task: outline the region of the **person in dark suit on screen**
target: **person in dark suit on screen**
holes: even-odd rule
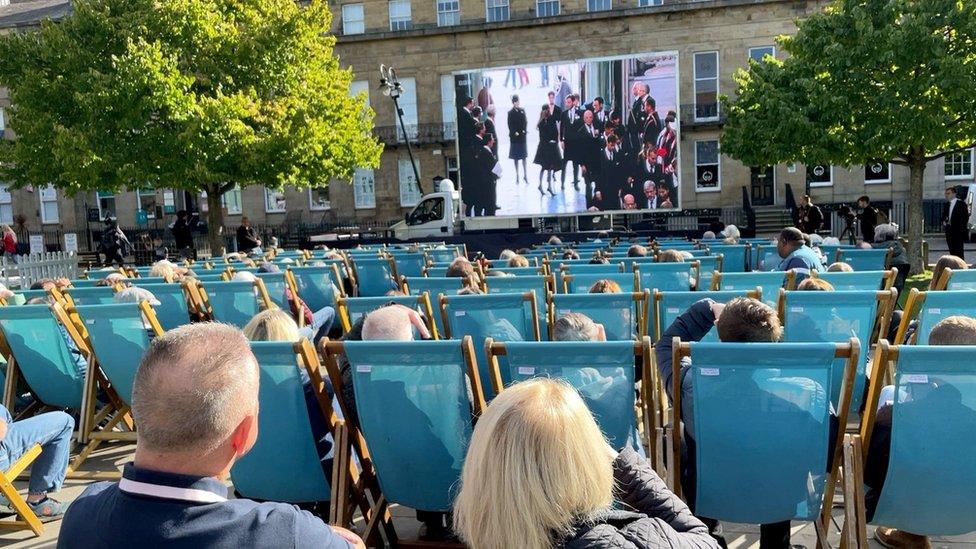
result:
[[[970,213],[966,202],[958,198],[955,187],[948,187],[945,192],[947,202],[943,208],[943,224],[946,240],[950,254],[965,260],[964,244],[968,240],[969,228],[968,228]]]
[[[495,113],[496,113],[494,105],[490,105],[486,110],[486,118],[484,122],[487,136],[488,134],[491,138],[493,143],[492,150],[493,154],[497,157],[498,153],[498,137],[495,124]]]
[[[630,150],[639,150],[641,146],[643,132],[646,121],[646,116],[644,104],[649,95],[649,86],[643,82],[633,82],[632,91],[634,98],[626,123],[627,129],[627,135]]]
[[[623,157],[617,150],[617,136],[611,135],[607,140],[605,148],[601,153],[601,160],[600,175],[594,195],[593,208],[602,211],[620,210],[620,193],[627,178],[626,169],[623,164]]]
[[[594,114],[594,124],[601,133],[605,126],[609,121],[609,115],[605,110],[605,103],[602,97],[597,96],[589,105],[586,106],[586,110],[591,110]]]
[[[659,136],[663,129],[663,125],[659,115],[656,111],[656,102],[653,97],[647,96],[643,104],[644,108],[645,120],[642,132],[641,144],[650,143],[656,146]]]
[[[595,187],[601,164],[600,159],[603,142],[602,133],[596,126],[594,113],[590,110],[583,111],[582,123],[578,130],[579,157],[582,165],[586,195],[589,199]]]
[[[527,116],[525,111],[520,105],[518,95],[512,95],[512,108],[508,113],[507,118],[507,122],[509,134],[509,158],[514,162],[515,172],[515,179],[517,184],[519,177],[519,165],[521,162],[522,170],[522,179],[527,185],[527,168],[526,164],[527,154]]]
[[[560,140],[563,146],[563,170],[561,176],[561,185],[565,188],[566,173],[570,162],[573,162],[573,185],[578,191],[578,178],[580,165],[579,142],[580,133],[579,128],[582,123],[582,111],[576,106],[577,96],[570,94],[565,98],[565,108],[560,116],[560,122],[559,126]]]
[[[478,193],[478,200],[475,207],[475,215],[486,216],[494,216],[497,209],[497,201],[496,188],[498,176],[495,172],[495,167],[498,162],[492,148],[494,144],[494,136],[486,135],[483,147],[475,155],[481,188]]]

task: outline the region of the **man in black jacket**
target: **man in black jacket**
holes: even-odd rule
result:
[[[579,159],[582,164],[587,199],[595,189],[601,166],[601,151],[603,147],[603,139],[602,134],[596,125],[594,113],[587,109],[583,114],[583,121],[578,130]]]
[[[857,216],[860,226],[862,238],[864,242],[870,243],[874,241],[874,232],[875,228],[878,224],[878,210],[870,202],[870,198],[866,195],[860,197],[857,202],[861,211]]]
[[[823,222],[823,214],[819,206],[812,203],[812,198],[808,195],[804,195],[801,199],[801,205],[798,211],[796,227],[807,234],[814,234],[821,229]]]
[[[566,97],[565,108],[560,115],[559,138],[563,146],[563,168],[561,176],[561,182],[564,186],[569,163],[573,162],[573,185],[578,191],[578,182],[579,168],[581,164],[580,157],[580,133],[579,128],[582,124],[582,112],[576,104],[577,96],[571,94]]]
[[[942,220],[949,254],[964,259],[964,245],[968,237],[969,209],[965,201],[958,199],[955,187],[948,187],[945,192],[947,202],[944,206]]]
[[[620,210],[620,192],[626,180],[627,176],[623,161],[625,156],[616,150],[618,138],[614,135],[610,135],[607,140],[605,149],[601,152],[600,161],[600,174],[597,183],[592,206],[601,211]]]
[[[193,259],[195,256],[193,245],[192,230],[190,226],[188,212],[184,210],[177,211],[177,218],[172,227],[171,232],[174,238],[176,247],[181,258],[186,259]]]
[[[261,246],[261,241],[257,236],[255,230],[252,228],[248,217],[244,216],[236,232],[236,236],[238,252],[245,253],[250,253],[252,250]]]

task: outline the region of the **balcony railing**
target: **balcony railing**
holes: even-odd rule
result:
[[[425,144],[450,143],[456,138],[456,126],[454,122],[446,123],[406,124],[406,131],[411,143]],[[399,125],[379,126],[374,128],[374,133],[381,142],[388,145],[404,144],[403,132]]]

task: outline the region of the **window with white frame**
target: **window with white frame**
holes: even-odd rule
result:
[[[492,22],[505,21],[509,19],[509,0],[486,0],[486,22]]]
[[[891,183],[891,164],[886,162],[878,161],[872,161],[864,165],[864,178],[865,184],[870,184]]]
[[[322,211],[330,209],[331,205],[328,188],[307,188],[309,203],[309,208],[313,211]]]
[[[694,53],[695,121],[702,121],[718,120],[719,116],[719,106],[718,102],[719,88],[718,80],[719,68],[718,51]]]
[[[611,9],[611,0],[587,0],[587,11],[591,12],[602,11],[607,11]]]
[[[638,0],[638,7],[644,7],[659,6],[663,4],[663,0]]]
[[[456,184],[459,180],[459,175],[458,158],[454,156],[446,156],[445,159],[445,171],[449,180]]]
[[[410,139],[416,139],[418,130],[418,116],[417,105],[416,82],[415,78],[411,77],[399,78],[403,91],[399,98],[398,103],[403,112],[403,122]],[[399,128],[399,123],[395,118],[394,123],[398,129],[398,140],[403,141],[403,135]],[[396,117],[396,112],[393,116]]]
[[[438,26],[452,26],[460,24],[460,0],[435,0],[437,12],[437,22]]]
[[[353,182],[354,203],[356,209],[367,209],[376,208],[374,178],[373,169],[357,168],[354,173]]]
[[[807,173],[807,184],[811,187],[824,187],[833,185],[832,176],[832,166],[823,163],[819,164],[808,165],[806,169]]]
[[[749,58],[754,61],[761,62],[767,55],[775,58],[775,46],[762,46],[754,47],[749,49]]]
[[[147,219],[155,219],[156,213],[157,198],[155,189],[149,188],[144,189],[139,189],[136,194],[137,196],[137,209],[145,211]]]
[[[235,184],[232,188],[225,192],[221,197],[221,205],[225,208],[228,215],[241,215],[243,210],[242,205],[242,195],[240,186]],[[206,192],[201,192],[199,206],[201,213],[207,213],[209,209]]]
[[[12,194],[6,184],[0,184],[0,224],[6,224],[8,225],[13,223],[13,217]]]
[[[946,155],[944,158],[944,172],[946,180],[973,179],[974,149]]]
[[[5,111],[3,107],[0,107],[0,137],[2,137],[4,133],[5,129]]]
[[[695,143],[696,187],[696,191],[700,192],[721,191],[719,141],[717,140],[702,140]]]
[[[559,15],[561,10],[560,0],[537,0],[536,9],[536,13],[537,17],[550,17]]]
[[[342,31],[344,35],[361,34],[365,32],[365,27],[364,6],[359,2],[354,4],[346,4],[342,6]]]
[[[399,185],[401,206],[415,206],[419,201],[422,195],[420,191],[418,183],[414,173],[414,164],[410,158],[398,158]]]
[[[286,211],[286,200],[284,191],[265,187],[265,209],[266,213],[278,213]]]
[[[390,26],[390,31],[398,31],[409,30],[411,27],[411,5],[410,0],[390,0],[388,3]]]
[[[99,219],[103,220],[109,217],[113,219],[117,219],[116,200],[114,191],[96,191],[96,199],[99,215]]]
[[[453,75],[443,75],[441,78],[441,100],[442,114],[443,136],[444,140],[453,140],[456,136],[456,116],[457,112],[455,100],[455,88]]]
[[[41,219],[42,223],[47,224],[54,224],[60,222],[59,211],[58,194],[56,189],[52,183],[40,188],[39,196]]]

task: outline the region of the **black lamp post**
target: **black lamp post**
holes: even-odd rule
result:
[[[403,91],[403,87],[396,77],[395,67],[380,64],[380,71],[381,76],[380,83],[380,90],[384,95],[388,96],[393,100],[398,119],[417,187],[421,194],[423,193],[420,181],[418,169],[412,153],[409,136],[403,120],[403,111],[399,105],[398,100]]]

